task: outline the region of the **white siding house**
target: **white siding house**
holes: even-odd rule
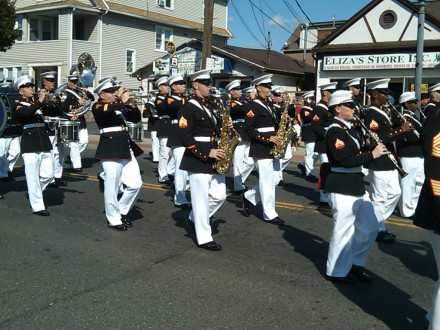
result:
[[[81,53],[86,52],[92,56],[97,68],[94,84],[103,76],[116,76],[127,88],[137,88],[140,84],[136,77],[129,76],[140,67],[166,53],[165,45],[168,40],[180,45],[193,38],[201,38],[203,32],[204,0],[128,0],[115,2],[100,0],[66,0],[62,1],[40,0],[16,0],[17,26],[23,30],[23,36],[6,53],[0,53],[0,81],[14,80],[24,73],[35,77],[39,86],[39,74],[50,69],[58,72],[58,84],[63,83]],[[227,28],[227,0],[215,0],[213,28],[213,41],[225,43],[231,35]]]

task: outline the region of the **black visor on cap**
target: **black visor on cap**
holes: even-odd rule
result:
[[[179,80],[172,83],[174,84],[181,85],[185,85],[186,84],[185,81],[181,80]]]
[[[18,88],[34,87],[36,85],[32,83],[27,83],[22,85]]]
[[[380,93],[386,95],[390,95],[391,93],[391,91],[387,88],[383,89],[375,89]]]
[[[46,80],[50,82],[54,82],[57,80],[54,78],[43,78]]]
[[[200,80],[195,80],[195,82],[199,83],[206,86],[211,86],[212,84],[211,80],[207,79],[202,79]]]
[[[271,89],[272,87],[272,83],[263,83],[258,85],[261,86]]]
[[[342,102],[341,105],[343,105],[352,109],[355,109],[356,107],[355,103],[351,101],[346,101],[348,102]]]
[[[113,87],[109,87],[111,88],[107,88],[101,91],[108,93],[112,93],[116,92],[119,88]]]

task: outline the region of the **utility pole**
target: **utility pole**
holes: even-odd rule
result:
[[[414,88],[416,99],[417,97],[418,101],[420,107],[421,96],[422,74],[423,61],[424,43],[424,36],[425,14],[425,7],[426,5],[424,0],[420,0],[418,4],[418,20],[417,43],[417,48],[415,68],[415,84]]]
[[[267,40],[267,49],[268,53],[267,51],[268,59],[268,65],[270,65],[270,59],[271,43],[272,45],[271,39],[271,35],[269,30]]]
[[[307,62],[306,61],[307,47],[308,27],[309,25],[308,23],[304,23],[303,25],[304,33],[304,38],[303,55],[303,63]]]
[[[202,51],[202,61],[201,65],[202,69],[206,69],[206,59],[211,57],[212,41],[213,22],[214,6],[214,0],[205,0],[204,17],[204,26],[202,38],[203,42]]]

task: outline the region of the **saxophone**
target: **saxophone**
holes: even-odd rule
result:
[[[288,117],[289,97],[287,93],[285,93],[283,98],[285,106],[281,116],[281,119],[279,123],[279,127],[275,135],[282,139],[281,144],[274,145],[270,151],[270,154],[276,159],[282,159],[286,152],[287,147],[292,138],[296,133],[295,129],[291,126],[288,127]]]
[[[219,160],[215,160],[212,166],[214,170],[221,174],[224,174],[228,172],[231,166],[232,161],[234,152],[236,147],[242,140],[238,133],[233,129],[229,128],[230,115],[231,107],[231,99],[229,96],[225,107],[221,116],[222,118],[222,125],[220,129],[220,137],[218,143],[218,148],[224,150],[226,154],[224,158]]]

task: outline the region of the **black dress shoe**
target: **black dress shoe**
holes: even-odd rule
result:
[[[297,165],[297,167],[301,172],[304,177],[306,177],[306,169],[304,165],[300,163]]]
[[[82,172],[82,168],[74,168],[73,167],[72,172],[78,173],[81,173]]]
[[[222,248],[222,246],[218,244],[214,241],[212,241],[207,243],[199,245],[199,248],[202,248],[211,251],[220,251]]]
[[[251,213],[250,214],[250,209],[252,205],[252,203],[248,200],[246,198],[244,194],[243,195],[242,197],[243,201],[243,210],[245,214],[246,217],[249,217]]]
[[[46,210],[40,210],[42,211],[32,212],[36,215],[41,216],[48,216],[51,214]]]
[[[349,274],[345,277],[338,277],[330,276],[326,275],[326,279],[330,281],[335,283],[346,284],[353,285],[351,284],[356,284],[358,281],[358,279],[352,275],[350,274]]]
[[[313,175],[308,175],[305,177],[306,181],[313,183],[317,183],[318,182],[318,178],[317,178]]]
[[[122,224],[113,226],[107,221],[108,226],[112,229],[120,231],[126,231],[127,229],[126,225]]]
[[[190,230],[195,232],[195,227],[194,222],[189,219],[188,218],[185,222],[185,224]]]
[[[387,232],[389,231],[380,231],[377,235],[376,240],[377,242],[386,243],[390,244],[395,242],[396,236],[393,234]]]
[[[104,191],[104,179],[102,179],[101,175],[100,177],[100,172],[99,174],[98,172],[97,177],[99,184],[99,190],[102,194]]]
[[[53,182],[52,182],[47,186],[50,187],[55,188],[59,188],[59,184],[55,181]]]
[[[4,197],[3,195],[0,195],[0,200],[5,198]]]
[[[128,215],[122,215],[121,213],[121,220],[124,226],[125,225],[127,227],[131,227],[133,226],[132,221],[126,216]]]
[[[59,185],[57,186],[67,186],[67,181],[61,178],[55,178],[55,183]]]
[[[186,210],[190,210],[192,209],[191,205],[187,204],[179,204],[181,205],[174,204],[175,207],[180,208]]]
[[[281,219],[278,217],[275,218],[271,220],[265,221],[267,223],[275,225],[281,225],[285,224],[285,221]]]
[[[365,271],[364,267],[355,265],[353,265],[349,273],[351,275],[355,277],[361,282],[367,283],[371,283],[372,281],[372,277]]]

